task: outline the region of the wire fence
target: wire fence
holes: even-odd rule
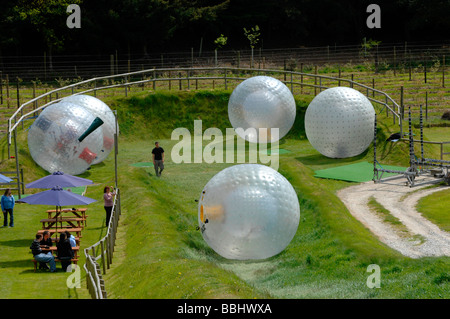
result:
[[[84,250],[86,261],[83,267],[86,272],[86,280],[87,288],[93,300],[94,299],[107,299],[107,294],[103,277],[106,273],[112,263],[118,225],[120,214],[121,216],[120,190],[116,188],[116,194],[114,198],[114,202],[110,219],[106,235],[101,240]]]
[[[14,82],[18,78],[22,81],[52,82],[63,79],[82,79],[108,75],[125,73],[154,68],[167,68],[208,67],[227,66],[240,68],[281,69],[302,72],[301,68],[312,69],[316,66],[322,67],[331,65],[343,68],[352,65],[378,72],[389,69],[395,72],[415,72],[417,68],[435,68],[450,64],[450,44],[409,44],[405,42],[392,44],[336,46],[338,45],[317,47],[299,48],[237,50],[200,51],[193,48],[189,51],[160,53],[154,53],[145,55],[135,54],[120,54],[116,51],[108,55],[55,55],[51,57],[45,53],[39,56],[0,56],[0,75],[2,79]]]

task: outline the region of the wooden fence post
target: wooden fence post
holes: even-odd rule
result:
[[[424,83],[427,83],[427,60],[425,57],[424,68]]]
[[[317,76],[315,76],[314,79],[314,86],[315,84],[314,91],[314,95],[317,95]],[[318,67],[319,66],[315,65],[315,75],[319,74],[318,73]]]
[[[393,66],[394,76],[396,76],[396,48],[394,45],[393,51],[393,55],[394,61]]]
[[[446,62],[445,55],[443,55],[442,73],[442,85],[444,89],[445,87],[445,74]]]
[[[4,104],[3,103],[3,78],[2,71],[0,71],[0,105]]]
[[[400,103],[401,113],[400,115],[403,120],[404,118],[404,87],[402,84],[400,94]]]
[[[372,86],[374,90],[375,90],[375,80],[373,77],[372,82]],[[372,97],[375,97],[375,92],[376,91],[372,91],[373,92]]]
[[[240,68],[240,51],[237,51],[237,67]]]
[[[6,74],[6,96],[7,108],[9,108],[9,76],[10,75]]]
[[[301,84],[300,89],[301,87],[301,92],[300,92],[302,95],[303,91],[303,65],[304,67],[303,61],[300,65],[301,79]]]

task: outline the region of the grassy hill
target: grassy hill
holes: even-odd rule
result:
[[[353,183],[314,178],[314,170],[362,161],[372,161],[372,148],[351,159],[335,160],[324,157],[314,150],[305,138],[303,122],[304,113],[311,98],[296,97],[297,115],[293,129],[280,143],[280,148],[289,151],[280,156],[280,172],[289,180],[297,192],[301,208],[300,224],[294,239],[282,253],[263,261],[233,261],[222,258],[209,247],[197,229],[197,199],[203,187],[217,172],[233,164],[174,164],[170,151],[177,142],[170,139],[172,130],[183,126],[193,132],[193,120],[203,120],[203,128],[216,127],[223,131],[230,126],[226,108],[230,91],[219,91],[137,93],[128,98],[109,98],[103,100],[118,112],[121,135],[119,141],[119,183],[122,193],[122,213],[113,263],[105,278],[109,298],[450,298],[450,261],[449,257],[413,259],[407,258],[383,244],[359,222],[353,218],[335,194],[336,190],[346,187]],[[84,287],[71,292],[65,285],[66,274],[33,273],[28,247],[42,217],[35,207],[23,204],[16,208],[16,228],[0,229],[1,282],[9,283],[0,287],[0,298],[32,298],[39,294],[43,287],[46,292],[45,298],[88,297]],[[380,159],[384,164],[407,165],[409,151],[406,142],[388,143],[384,139],[398,129],[391,124],[392,119],[381,119],[379,139]],[[113,159],[111,155],[104,163],[97,165],[81,176],[94,180],[97,185],[88,187],[87,196],[100,199],[102,186],[112,184],[114,174]],[[83,249],[104,236],[104,212],[101,201],[89,206],[89,220],[82,242]],[[24,131],[19,131],[18,138],[21,167],[26,171],[25,183],[44,176],[45,172],[34,164],[28,153],[26,143],[26,129],[32,123],[26,123]],[[166,168],[161,178],[155,177],[153,169],[135,167],[130,164],[150,161],[154,140],[159,140],[166,153]],[[370,289],[366,285],[368,275],[367,266],[377,263],[381,269],[381,289]],[[5,157],[6,143],[3,139],[0,145],[2,152],[1,170],[11,169],[13,162]],[[428,146],[426,150],[432,157],[438,153],[436,149]]]

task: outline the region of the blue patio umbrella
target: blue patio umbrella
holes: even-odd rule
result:
[[[61,206],[86,205],[97,201],[94,199],[90,198],[67,191],[58,186],[55,186],[48,190],[34,194],[28,196],[17,201],[34,205],[52,205],[56,206],[56,212],[61,211]],[[56,227],[57,225],[57,219],[56,221]]]
[[[27,197],[20,199],[20,202],[31,204],[42,205],[53,205],[58,207],[67,206],[89,204],[97,201],[96,200],[80,195],[65,190],[58,186],[54,186],[49,190],[27,196]]]
[[[26,185],[27,188],[39,188],[50,189],[55,186],[64,187],[76,187],[88,185],[93,184],[93,181],[75,176],[62,173],[64,172],[57,171],[52,174],[32,182]]]
[[[8,183],[12,181],[14,180],[10,178],[1,174],[0,175],[0,183]]]

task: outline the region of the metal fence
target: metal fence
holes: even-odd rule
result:
[[[40,56],[0,56],[0,79],[8,77],[11,82],[18,78],[24,81],[55,81],[55,79],[84,79],[94,77],[118,74],[156,68],[217,67],[221,66],[242,68],[281,69],[299,71],[302,66],[306,68],[317,65],[337,64],[343,66],[347,64],[362,65],[372,65],[373,69],[381,70],[389,68],[399,72],[418,67],[437,67],[450,63],[444,56],[450,57],[450,43],[432,43],[428,44],[403,42],[374,45],[332,45],[317,47],[270,49],[261,48],[238,50],[225,50],[201,51],[193,48],[189,51],[136,54],[112,52],[108,55],[55,55],[50,58],[45,52]]]
[[[121,216],[120,190],[116,188],[116,193],[114,200],[111,217],[108,226],[106,235],[101,240],[89,247],[84,249],[84,253],[86,257],[86,261],[84,265],[84,268],[86,272],[86,282],[88,291],[93,299],[107,299],[107,294],[103,277],[106,273],[112,263],[118,225],[120,214]]]

